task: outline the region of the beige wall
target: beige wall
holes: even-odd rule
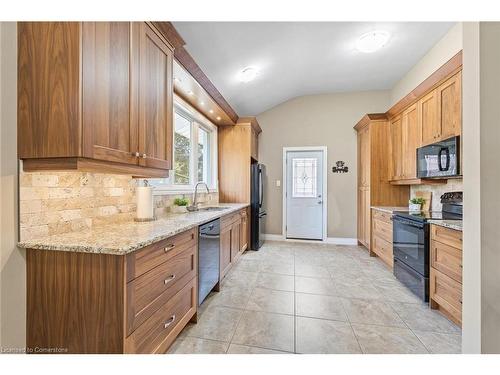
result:
[[[463,116],[462,126],[463,144],[463,167],[468,172],[464,175],[463,184],[465,197],[464,202],[463,262],[463,310],[462,349],[463,353],[481,353],[481,227],[482,221],[481,212],[481,195],[478,181],[481,181],[480,132],[480,99],[479,22],[470,23],[466,22],[463,26],[463,70],[462,74]]]
[[[480,22],[480,153],[480,162],[481,232],[481,342],[481,353],[500,353],[500,247],[498,239],[498,230],[500,226],[500,201],[498,197],[500,182],[500,169],[498,163],[500,159],[500,128],[498,124],[500,117],[500,96],[499,92],[500,82],[499,68],[500,64],[500,22]]]
[[[265,232],[269,234],[282,234],[282,192],[283,180],[280,187],[276,187],[276,180],[282,180],[282,157],[283,147],[292,146],[328,146],[327,176],[328,180],[328,237],[356,238],[356,222],[357,138],[353,127],[365,113],[384,112],[388,109],[389,91],[378,91],[306,96],[293,99],[277,106],[257,116],[258,121],[264,131],[259,139],[259,161],[267,166],[266,208],[268,213]],[[348,174],[334,174],[330,170],[337,160],[344,160],[350,169]]]
[[[445,35],[404,77],[395,84],[390,93],[390,107],[406,95],[423,81],[436,70],[462,49],[462,23],[457,23]]]
[[[17,55],[17,32],[15,23],[0,23],[1,33],[0,59],[1,63],[1,106],[0,111],[1,121],[0,125],[1,137],[1,224],[1,246],[0,250],[1,262],[1,332],[0,332],[2,348],[25,347],[25,252],[16,246],[18,228],[17,221],[18,202],[17,189],[17,146],[16,107],[17,89],[16,84],[17,69],[16,65]]]

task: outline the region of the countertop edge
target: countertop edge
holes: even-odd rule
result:
[[[370,208],[375,210],[390,213],[394,213],[394,211],[403,211],[408,210],[408,207],[398,206],[370,206]]]
[[[434,220],[430,219],[432,220],[428,220],[429,224],[432,224],[444,227],[446,228],[463,232],[463,221],[461,220]]]
[[[223,211],[212,211],[213,215],[206,219],[190,223],[160,235],[156,235],[147,240],[141,241],[129,246],[123,247],[110,247],[90,246],[74,244],[62,245],[44,243],[48,237],[24,241],[19,241],[17,244],[18,247],[27,249],[51,251],[73,252],[94,254],[125,255],[134,252],[154,243],[158,242],[204,224],[248,207],[251,204],[245,203],[234,203],[235,206]],[[97,229],[117,227],[125,223],[108,224]],[[164,219],[168,218],[168,215],[161,218]],[[148,222],[153,224],[156,222]],[[224,204],[219,205],[224,207]]]

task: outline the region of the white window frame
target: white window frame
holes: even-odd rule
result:
[[[198,141],[198,128],[202,128],[209,132],[209,140],[210,144],[209,151],[209,161],[211,169],[210,178],[208,184],[210,192],[218,192],[218,150],[217,127],[207,119],[200,113],[175,94],[174,101],[174,111],[191,121],[191,146],[192,144],[190,159],[190,183],[186,185],[173,184],[171,181],[175,172],[171,170],[166,184],[159,184],[155,183],[156,178],[151,180],[151,185],[154,186],[153,195],[180,194],[192,193],[196,184],[195,180],[198,173],[197,169],[196,152]],[[172,149],[172,165],[175,165],[174,160],[174,154]],[[175,124],[173,124],[173,133],[175,133]]]

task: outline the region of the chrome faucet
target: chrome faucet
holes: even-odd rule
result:
[[[190,211],[198,211],[198,207],[199,203],[198,202],[198,198],[197,193],[199,184],[200,185],[204,185],[206,189],[208,194],[210,193],[208,186],[205,182],[199,181],[195,186],[193,196],[194,194],[193,203],[193,204],[187,207],[187,210]]]

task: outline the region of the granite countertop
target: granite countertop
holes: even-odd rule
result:
[[[371,206],[372,209],[374,209],[392,214],[395,211],[408,211],[408,206],[402,207],[401,205],[400,207],[394,206]]]
[[[132,252],[146,246],[228,214],[240,210],[249,204],[217,204],[221,207],[227,207],[227,209],[219,211],[201,211],[178,214],[166,214],[151,222],[138,222],[132,221],[124,223],[109,224],[83,231],[61,234],[19,242],[18,246],[24,248],[61,251],[96,253],[122,255]]]
[[[429,223],[460,231],[462,231],[463,225],[463,221],[461,220],[434,220],[430,219],[432,220],[428,220]]]

